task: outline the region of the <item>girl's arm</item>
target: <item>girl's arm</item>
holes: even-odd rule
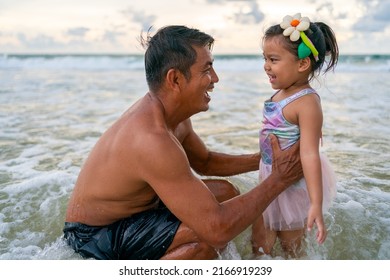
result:
[[[316,223],[318,229],[317,236],[317,241],[320,243],[324,242],[326,238],[326,228],[324,224],[322,212],[323,191],[321,166],[319,148],[323,118],[321,105],[319,97],[315,94],[311,94],[301,98],[301,102],[297,102],[298,110],[298,119],[301,136],[301,141],[300,152],[302,165],[311,203],[308,215],[307,227],[309,231],[312,229],[314,223]]]

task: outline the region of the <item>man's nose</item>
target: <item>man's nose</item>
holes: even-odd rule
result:
[[[215,68],[212,68],[211,77],[213,79],[211,79],[213,83],[217,83],[219,80],[219,78],[215,70],[213,69]]]

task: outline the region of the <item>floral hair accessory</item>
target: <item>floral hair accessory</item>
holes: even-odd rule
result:
[[[284,29],[283,34],[285,36],[289,36],[291,41],[295,42],[301,37],[302,41],[298,47],[298,57],[301,59],[308,57],[312,53],[316,61],[318,60],[318,52],[317,50],[311,41],[307,36],[304,31],[308,30],[310,26],[310,21],[308,17],[301,17],[301,13],[298,13],[293,16],[288,15],[283,18],[283,22],[280,25],[281,28]]]

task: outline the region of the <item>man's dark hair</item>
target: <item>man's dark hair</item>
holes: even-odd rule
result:
[[[176,69],[183,73],[186,78],[190,80],[190,68],[195,62],[197,57],[195,49],[192,47],[203,47],[207,46],[210,50],[212,48],[214,41],[213,37],[196,29],[189,28],[185,26],[172,26],[167,26],[160,29],[157,32],[154,36],[149,36],[149,31],[146,38],[141,38],[141,42],[144,47],[146,47],[145,58],[145,64],[146,78],[150,91],[157,91],[161,86],[165,76],[169,69]]]

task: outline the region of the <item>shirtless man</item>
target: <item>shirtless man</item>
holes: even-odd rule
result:
[[[302,177],[297,145],[286,152],[281,152],[274,137],[273,142],[275,168],[271,177],[241,196],[234,186],[225,180],[202,180],[192,172],[208,176],[228,176],[256,170],[259,165],[259,154],[241,155],[230,155],[209,151],[192,127],[190,116],[209,109],[210,95],[219,78],[214,70],[211,49],[214,39],[205,33],[182,26],[169,26],[159,30],[155,35],[146,41],[145,65],[149,92],[125,112],[101,137],[91,152],[80,173],[68,205],[64,230],[64,236],[70,246],[84,257],[100,259],[213,259],[217,257],[217,250],[225,247],[227,243],[252,224],[274,198],[289,185]]]

